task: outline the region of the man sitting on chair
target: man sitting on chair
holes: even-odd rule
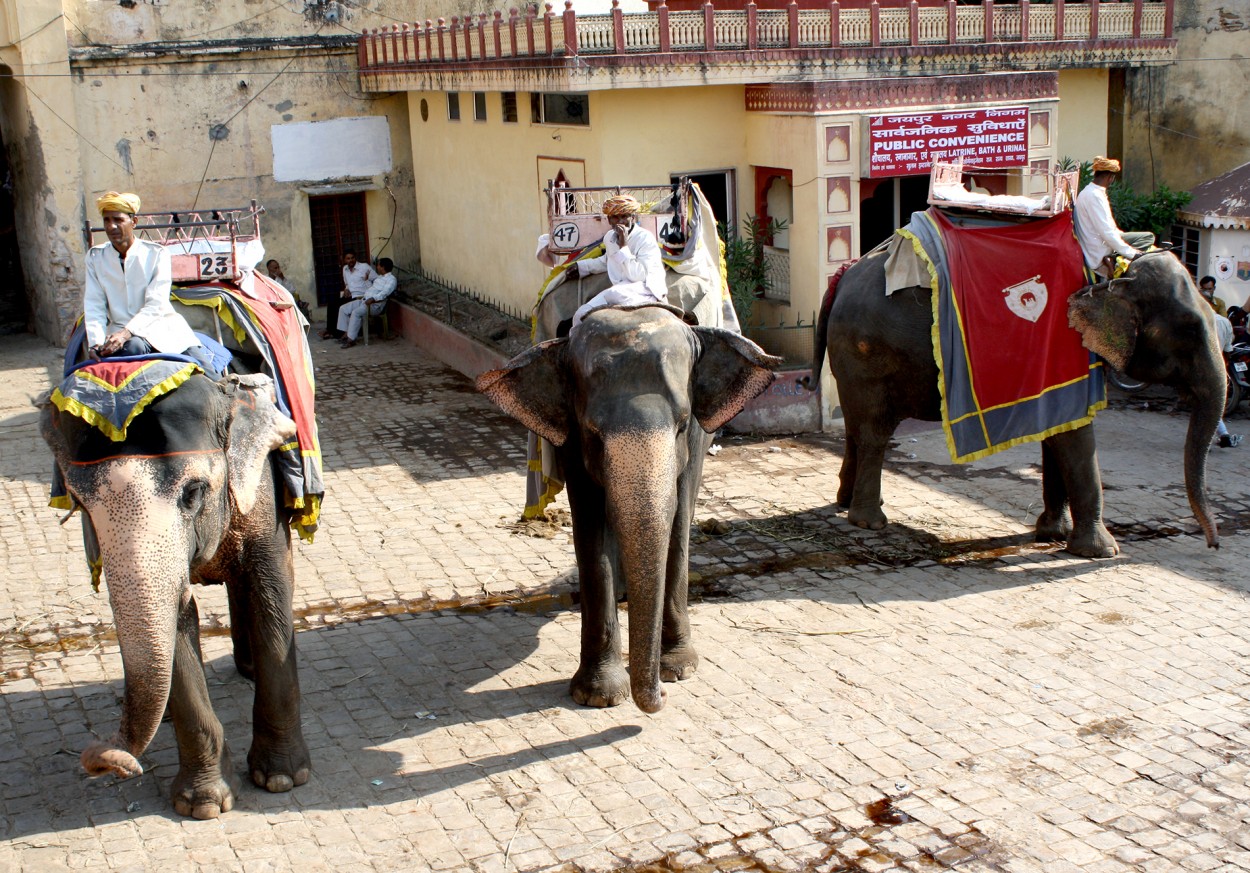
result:
[[[592,309],[612,305],[632,306],[667,301],[667,286],[659,246],[653,234],[636,224],[641,205],[633,196],[619,195],[605,200],[602,210],[610,226],[604,240],[606,255],[575,262],[580,276],[606,272],[613,285],[579,308],[573,316],[572,329],[576,328]]]
[[[129,356],[159,353],[184,355],[197,362],[212,379],[220,378],[208,350],[204,348],[183,317],[173,310],[170,300],[172,277],[171,259],[167,246],[135,237],[135,217],[140,208],[140,197],[131,193],[108,192],[96,200],[108,241],[93,247],[87,252],[84,300],[84,317],[88,355],[96,360],[116,355]]]
[[[365,318],[382,314],[386,306],[386,301],[396,288],[397,280],[393,273],[393,262],[390,258],[382,257],[377,262],[377,276],[361,297],[354,298],[340,307],[337,328],[345,334],[340,347],[349,348],[355,345]]]

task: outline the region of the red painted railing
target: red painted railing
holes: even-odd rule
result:
[[[364,30],[357,55],[362,71],[410,68],[424,64],[503,62],[528,58],[766,50],[773,53],[882,46],[953,46],[991,43],[1086,42],[1165,40],[1173,38],[1174,0],[1137,0],[1073,2],[1069,0],[999,2],[984,0],[978,7],[951,0],[829,0],[819,8],[790,2],[784,9],[759,9],[753,1],[740,10],[720,10],[705,2],[698,11],[672,11],[662,1],[654,12],[624,14],[614,0],[611,13],[578,17],[568,0],[558,19],[549,2],[542,12],[478,14]]]

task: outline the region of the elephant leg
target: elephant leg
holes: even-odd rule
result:
[[[1082,557],[1103,558],[1115,556],[1119,552],[1118,545],[1103,524],[1103,497],[1093,427],[1086,426],[1047,438],[1059,466],[1072,517],[1072,532],[1068,538],[1067,551]]]
[[[579,666],[570,683],[570,693],[574,701],[581,705],[596,707],[616,706],[630,699],[631,693],[628,675],[621,657],[621,642],[614,581],[615,561],[605,545],[606,531],[605,499],[603,489],[588,478],[579,458],[566,456],[565,465],[566,484],[573,523],[581,602],[581,648]]]
[[[1043,497],[1044,507],[1036,522],[1035,535],[1036,542],[1065,542],[1070,538],[1072,531],[1072,521],[1069,507],[1067,491],[1060,462],[1049,439],[1042,442]]]
[[[853,502],[855,483],[858,467],[858,442],[848,427],[845,438],[845,447],[843,460],[839,474],[839,486],[836,501],[839,508],[844,509],[849,509]]]
[[[859,527],[872,530],[880,530],[887,524],[887,518],[882,509],[881,478],[885,451],[898,421],[878,414],[874,416],[865,410],[854,408],[859,404],[843,402],[847,421],[847,440],[855,444],[854,479],[853,493],[848,512],[848,521]],[[838,495],[841,503],[842,490]]]
[[[667,682],[684,680],[692,676],[698,667],[699,657],[692,643],[688,614],[689,534],[701,479],[703,460],[713,437],[698,429],[690,438],[690,459],[677,484],[678,498],[666,565],[661,638],[660,671],[661,680]]]
[[[271,792],[283,792],[306,782],[310,774],[310,757],[300,723],[300,694],[292,613],[293,570],[288,528],[282,523],[265,542],[253,545],[238,570],[240,582],[246,586],[251,649],[255,665],[255,693],[253,711],[253,740],[248,755],[248,765],[253,783]]]
[[[251,648],[250,616],[246,596],[242,593],[242,588],[231,581],[226,583],[228,598],[234,662],[237,670],[244,678],[255,681],[255,671]]]
[[[199,618],[195,599],[189,595],[178,617],[171,691],[168,704],[179,749],[179,770],[171,785],[171,799],[178,814],[202,819],[216,818],[233,807],[238,784],[221,724],[213,712],[204,674],[199,638]]]

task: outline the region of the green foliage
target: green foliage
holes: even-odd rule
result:
[[[1193,198],[1188,192],[1174,191],[1163,184],[1150,194],[1139,194],[1124,182],[1117,180],[1108,189],[1108,197],[1117,226],[1123,231],[1149,230],[1160,240],[1167,240],[1177,211]],[[1080,167],[1080,189],[1091,183],[1093,174],[1091,162],[1081,162]],[[1057,164],[1058,169],[1066,172],[1076,167],[1075,161],[1069,157],[1064,157]]]
[[[725,251],[726,277],[732,300],[740,322],[745,325],[751,316],[755,301],[765,296],[772,283],[764,253],[764,247],[770,243],[774,236],[788,226],[786,221],[770,220],[765,227],[756,216],[747,216],[743,221],[741,234],[722,223],[718,223],[718,232],[724,243]]]

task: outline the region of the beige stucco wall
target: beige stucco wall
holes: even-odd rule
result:
[[[0,126],[14,179],[15,220],[32,325],[38,334],[52,341],[61,341],[81,306],[82,202],[78,185],[81,144],[70,128],[74,124],[73,101],[63,25],[58,20],[60,5],[52,0],[2,0],[3,16],[10,38],[0,52],[0,61],[15,75],[0,82]]]
[[[1090,161],[1096,155],[1106,155],[1108,150],[1108,113],[1109,73],[1104,70],[1063,70],[1058,73],[1059,87],[1059,120],[1056,136],[1056,156],[1060,158],[1068,157],[1078,162]]]
[[[168,62],[141,67],[129,61],[95,63],[76,85],[74,97],[80,129],[91,134],[94,147],[83,152],[83,185],[90,205],[98,193],[113,188],[140,192],[145,212],[246,204],[256,198],[266,209],[261,232],[267,254],[282,261],[287,276],[301,289],[311,293],[314,283],[307,194],[304,189],[333,179],[278,182],[273,177],[272,126],[363,115],[385,115],[390,122],[393,171],[356,182],[375,186],[367,195],[371,255],[386,254],[403,267],[415,267],[418,259],[406,103],[402,96],[362,99],[351,76],[351,56],[341,53],[293,62],[285,75],[274,75],[291,57],[281,53],[250,53],[207,62]],[[294,72],[317,67],[326,71],[318,76]],[[213,74],[228,64],[229,75]]]
[[[529,93],[517,94],[519,123],[502,122],[500,93],[487,94],[487,121],[474,121],[472,93],[460,94],[461,121],[447,121],[446,94],[412,92],[409,104],[423,264],[428,271],[487,295],[490,299],[514,311],[531,309],[546,271],[534,260],[535,241],[546,229],[544,188],[552,166],[584,167],[586,185],[667,183],[670,173],[737,168],[740,204],[743,193],[743,89],[735,86],[702,89],[670,88],[661,101],[648,91],[594,92],[590,98],[590,126],[531,125]],[[428,120],[422,121],[421,101],[427,101]]]
[[[1162,183],[1182,192],[1250,161],[1250,101],[1246,96],[1246,83],[1250,75],[1250,2],[1241,0],[1183,0],[1176,5],[1177,60],[1170,66],[1129,71],[1126,76],[1126,107],[1125,150],[1132,160],[1125,168],[1125,178],[1139,190],[1151,190]]]

